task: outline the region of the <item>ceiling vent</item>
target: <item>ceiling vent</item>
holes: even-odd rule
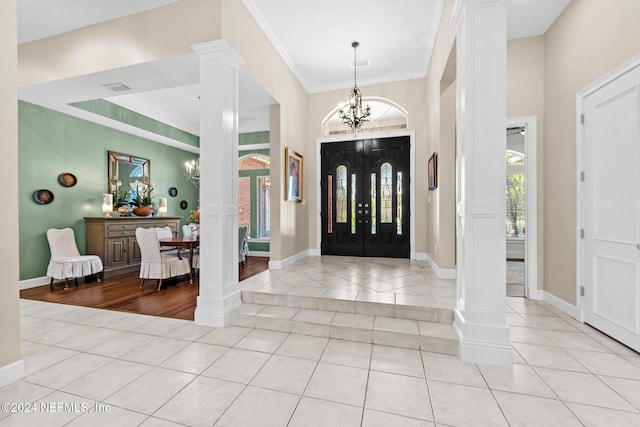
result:
[[[121,82],[114,82],[116,83],[111,83],[102,85],[102,86],[115,92],[120,92],[130,90],[131,88],[125,85]]]

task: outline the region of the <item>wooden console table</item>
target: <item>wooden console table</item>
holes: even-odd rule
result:
[[[137,271],[141,260],[141,253],[135,237],[135,228],[170,227],[175,235],[178,233],[181,217],[158,216],[152,217],[137,217],[85,217],[86,227],[86,253],[98,255],[102,258],[104,266],[104,276],[108,277]]]

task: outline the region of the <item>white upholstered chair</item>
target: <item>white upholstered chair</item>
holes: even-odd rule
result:
[[[248,226],[244,225],[238,227],[239,247],[239,253],[238,260],[242,268],[245,265],[248,253],[248,241],[247,237],[248,231]]]
[[[136,228],[136,238],[141,251],[141,255],[140,276],[141,280],[140,289],[143,286],[145,279],[155,279],[159,281],[157,290],[161,289],[163,280],[169,278],[187,274],[191,275],[189,260],[180,256],[179,252],[176,254],[161,252],[157,233],[155,229],[151,228],[147,229],[141,228]]]
[[[97,275],[97,282],[100,282],[100,274],[103,270],[103,264],[101,258],[96,255],[80,255],[75,240],[74,231],[70,228],[63,229],[48,229],[46,233],[51,255],[47,270],[47,276],[51,276],[50,289],[53,290],[53,283],[54,279],[65,279],[65,284],[64,289],[68,289],[68,279],[73,278],[77,287],[77,278],[92,275]]]

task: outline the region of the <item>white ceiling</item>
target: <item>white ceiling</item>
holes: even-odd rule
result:
[[[432,50],[444,0],[339,0],[242,0],[308,93],[352,87],[353,83],[353,50],[349,44],[358,39],[358,86],[425,76]],[[20,98],[61,110],[68,99],[75,101],[114,96],[113,92],[103,94],[102,84],[121,81],[133,90],[109,99],[113,102],[198,135],[199,121],[197,66],[193,58],[180,61],[163,61],[62,81],[19,89]],[[179,0],[18,0],[18,34],[20,44],[172,3]],[[571,0],[507,0],[508,14],[508,38],[543,35]],[[240,93],[240,131],[264,130],[268,124],[268,105],[276,102],[247,75],[242,74]],[[162,66],[185,75],[171,82],[153,81],[155,75],[166,76],[167,72],[139,75]]]

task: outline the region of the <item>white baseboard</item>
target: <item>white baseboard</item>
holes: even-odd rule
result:
[[[413,254],[412,259],[418,260],[422,260],[426,261],[428,256],[427,253],[423,252],[416,252],[414,253]]]
[[[455,310],[453,326],[459,340],[459,354],[461,359],[465,362],[486,364],[496,366],[513,366],[513,351],[509,339],[509,331],[507,326],[472,324],[466,323],[464,316],[457,310]]]
[[[284,260],[278,261],[274,260],[274,261],[269,260],[269,269],[277,270],[281,269],[293,264],[298,261],[305,258],[309,255],[310,250],[305,250],[288,258]]]
[[[430,257],[428,253],[424,253],[426,260],[433,270],[438,278],[455,280],[457,278],[457,274],[456,269],[448,269],[440,268],[434,260]]]
[[[21,359],[17,361],[4,366],[0,367],[0,388],[5,386],[24,377],[25,375],[25,368],[24,361]]]
[[[581,311],[578,307],[567,302],[546,291],[540,291],[543,295],[543,300],[548,303],[552,305],[552,306],[568,315],[581,322],[583,321]]]
[[[249,256],[264,257],[270,257],[270,252],[268,251],[251,251],[251,249],[248,253]]]
[[[19,281],[20,290],[28,289],[44,285],[48,285],[50,282],[50,277],[45,276],[24,280]]]

